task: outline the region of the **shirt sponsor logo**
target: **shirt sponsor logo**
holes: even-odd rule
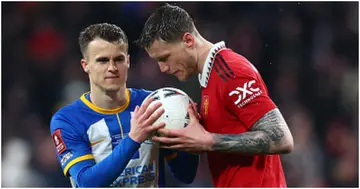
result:
[[[234,95],[237,95],[238,98],[234,101],[234,104],[240,108],[244,106],[249,102],[262,94],[262,92],[259,87],[253,88],[255,87],[251,87],[256,83],[256,80],[251,80],[253,81],[245,82],[243,86],[244,87],[236,87],[236,89],[230,92],[229,95],[230,97]]]
[[[62,158],[61,161],[61,165],[64,166],[69,159],[72,158],[73,154],[70,152],[66,153]]]
[[[129,167],[125,168],[121,175],[113,182],[112,187],[117,186],[132,186],[143,185],[146,183],[151,183],[155,181],[155,168],[154,163],[151,163],[147,165],[138,165],[140,166]]]

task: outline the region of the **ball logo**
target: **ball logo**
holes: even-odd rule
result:
[[[244,87],[236,87],[236,89],[230,92],[229,95],[230,97],[234,95],[238,95],[238,97],[234,103],[235,105],[239,105],[241,102],[242,101],[246,99],[246,98],[250,96],[254,96],[254,93],[259,92],[261,92],[259,87],[253,88],[252,85],[256,83],[256,80],[251,80],[253,81],[245,82],[243,86]],[[257,94],[255,97],[258,96]],[[244,103],[242,106],[245,105]]]

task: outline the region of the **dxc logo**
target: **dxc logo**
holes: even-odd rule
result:
[[[243,87],[238,87],[234,90],[229,93],[229,95],[230,97],[234,95],[238,95],[238,99],[233,103],[236,105],[238,105],[242,100],[246,99],[247,95],[251,95],[255,92],[261,91],[260,90],[260,88],[252,88],[252,86],[255,82],[256,84],[256,80],[254,80],[244,83]]]

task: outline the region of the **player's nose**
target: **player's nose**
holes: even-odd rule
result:
[[[110,61],[108,68],[109,71],[117,71],[118,69],[116,64],[115,61]]]
[[[169,70],[169,66],[162,62],[158,62],[159,67],[162,73],[163,72],[168,72]]]

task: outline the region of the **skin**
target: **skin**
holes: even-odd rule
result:
[[[85,54],[85,56],[81,61],[82,69],[88,74],[90,83],[90,98],[93,104],[104,109],[115,109],[120,107],[126,103],[126,84],[129,66],[130,66],[130,57],[128,54],[128,44],[121,42],[109,42],[99,38],[96,38],[88,44]],[[140,143],[147,139],[148,136],[153,132],[165,126],[164,122],[156,125],[152,125],[164,112],[160,103],[157,103],[153,106],[149,107],[149,105],[154,99],[149,97],[140,107],[136,106],[131,122],[131,129],[129,135],[130,138]]]
[[[165,73],[174,75],[181,81],[187,80],[193,75],[201,72],[205,59],[213,44],[205,40],[201,36],[195,37],[197,36],[190,33],[185,33],[182,41],[168,42],[161,40],[155,40],[151,46],[151,47],[146,49],[146,50],[151,58],[155,59],[158,63],[160,70]]]
[[[190,122],[187,127],[180,129],[160,129],[159,132],[163,135],[153,137],[153,140],[162,143],[163,148],[187,151],[196,153],[212,151],[231,152],[251,154],[273,154],[288,153],[293,150],[293,138],[283,117],[278,109],[271,110],[254,124],[251,131],[240,134],[221,134],[211,133],[205,130],[199,122],[198,114],[189,106]],[[195,30],[193,33],[185,33],[180,41],[166,42],[162,40],[155,40],[146,50],[151,58],[155,59],[158,63],[160,70],[165,73],[174,75],[181,81],[186,80],[193,75],[198,74],[202,72],[205,60],[213,44],[206,40]]]
[[[111,43],[101,39],[95,39],[88,44],[86,55],[86,58],[81,60],[81,64],[85,72],[88,73],[90,82],[90,88],[91,92],[90,97],[93,103],[97,105],[101,108],[109,109],[113,109],[122,105],[126,102],[126,85],[127,75],[130,63],[130,58],[127,52],[127,44],[123,43]]]

